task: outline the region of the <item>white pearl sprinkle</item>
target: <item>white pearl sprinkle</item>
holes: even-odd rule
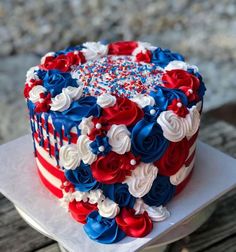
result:
[[[41,103],[45,100],[41,98],[39,100],[40,104]]]
[[[79,52],[78,51],[74,51],[74,54],[78,54]]]
[[[187,91],[191,94],[193,94],[193,90],[191,89],[190,89]]]
[[[101,152],[103,152],[105,150],[104,146],[99,146],[98,150]]]
[[[102,125],[99,123],[97,123],[95,127],[97,128],[95,129],[101,129]]]
[[[178,102],[177,105],[177,107],[181,108],[182,107],[182,103],[180,102]]]
[[[132,159],[130,161],[131,166],[132,165],[136,165],[136,160]]]
[[[151,115],[153,115],[157,112],[156,111],[155,109],[151,109],[150,112]]]

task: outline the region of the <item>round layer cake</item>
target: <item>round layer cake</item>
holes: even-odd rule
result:
[[[170,214],[166,207],[167,203],[185,187],[191,176],[194,166],[196,142],[200,121],[200,117],[205,86],[196,66],[186,63],[182,55],[142,42],[122,41],[105,45],[99,42],[89,42],[60,51],[47,53],[41,60],[39,65],[31,68],[27,73],[24,94],[29,110],[35,157],[39,176],[47,189],[60,199],[63,206],[68,209],[74,219],[84,224],[84,230],[90,238],[102,243],[116,243],[126,236],[139,237],[145,236],[152,230],[153,222],[164,221]]]

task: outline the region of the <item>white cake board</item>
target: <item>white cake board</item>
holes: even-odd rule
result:
[[[198,228],[208,219],[215,209],[216,208],[216,204],[212,203],[182,223],[175,228],[166,233],[166,235],[162,236],[158,239],[156,241],[154,245],[150,245],[140,250],[143,252],[164,252],[168,244],[172,243],[188,235],[194,231]],[[16,209],[21,216],[29,225],[42,234],[46,236],[51,239],[55,239],[52,235],[46,232],[42,227],[23,211],[19,208],[15,206]],[[69,252],[59,243],[59,247],[61,251],[62,252]]]
[[[155,224],[152,232],[147,236],[143,238],[135,238],[127,237],[118,243],[107,245],[100,244],[90,240],[83,231],[83,225],[75,222],[65,210],[60,207],[58,200],[47,191],[42,185],[37,174],[36,166],[32,152],[32,143],[29,135],[27,135],[4,145],[0,146],[0,191],[8,198],[31,219],[36,223],[48,234],[70,252],[91,251],[101,252],[128,251],[136,251],[149,245],[154,244],[170,234],[171,229],[177,231],[195,215],[204,209],[221,196],[232,189],[236,186],[236,160],[200,142],[198,144],[196,166],[191,181],[184,190],[167,205],[172,214],[167,220]]]

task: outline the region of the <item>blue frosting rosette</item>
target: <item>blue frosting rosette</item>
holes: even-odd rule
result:
[[[95,189],[99,188],[100,184],[100,183],[95,180],[92,175],[91,170],[89,165],[85,164],[81,161],[81,163],[79,167],[78,167],[74,170],[67,170],[65,171],[65,175],[68,181],[69,181],[74,185],[76,190],[83,192],[87,192],[93,189]]]
[[[149,192],[142,198],[147,205],[152,206],[157,206],[166,205],[173,197],[175,193],[176,187],[170,183],[170,181],[169,177],[160,175],[158,175],[155,180],[154,180],[151,188]]]
[[[79,87],[78,86],[76,79],[73,79],[70,73],[65,72],[61,72],[58,70],[48,70],[44,76],[43,80],[43,84],[45,88],[49,91],[52,97],[53,97],[61,93],[63,88],[65,88],[69,86],[75,87]]]
[[[135,204],[136,198],[129,193],[127,184],[116,183],[116,184],[107,185],[103,185],[102,188],[104,195],[109,198],[115,202],[120,206],[118,207],[126,207],[133,208],[134,204]]]
[[[99,215],[98,211],[94,211],[89,214],[87,218],[87,222],[84,226],[84,229],[87,234],[91,239],[96,241],[100,243],[109,244],[117,242],[124,238],[126,235],[118,226],[114,218],[112,219],[105,218]]]
[[[163,68],[168,65],[169,62],[175,60],[184,61],[184,57],[180,54],[172,52],[168,49],[162,49],[158,47],[158,48],[153,51],[152,52],[152,58],[151,62]]]
[[[155,122],[149,122],[144,119],[142,119],[136,124],[132,130],[131,141],[131,149],[134,154],[134,155],[139,156],[143,162],[148,163],[153,162],[157,160],[163,155],[167,148],[169,144],[169,142],[163,135],[163,133],[161,127]]]

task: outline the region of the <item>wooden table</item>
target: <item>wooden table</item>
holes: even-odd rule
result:
[[[236,189],[235,189],[219,200],[217,209],[208,221],[196,231],[189,236],[170,245],[166,252],[201,252],[225,252],[236,252]],[[27,252],[31,251],[44,252],[59,252],[60,250],[56,242],[45,237],[34,230],[25,223],[16,211],[12,203],[0,194],[0,251],[9,252]],[[200,135],[201,140],[213,146],[234,157],[236,157],[236,123],[232,117],[223,116],[228,114],[221,111],[212,111],[204,115],[201,128]],[[221,121],[217,120],[219,114],[221,114]]]

